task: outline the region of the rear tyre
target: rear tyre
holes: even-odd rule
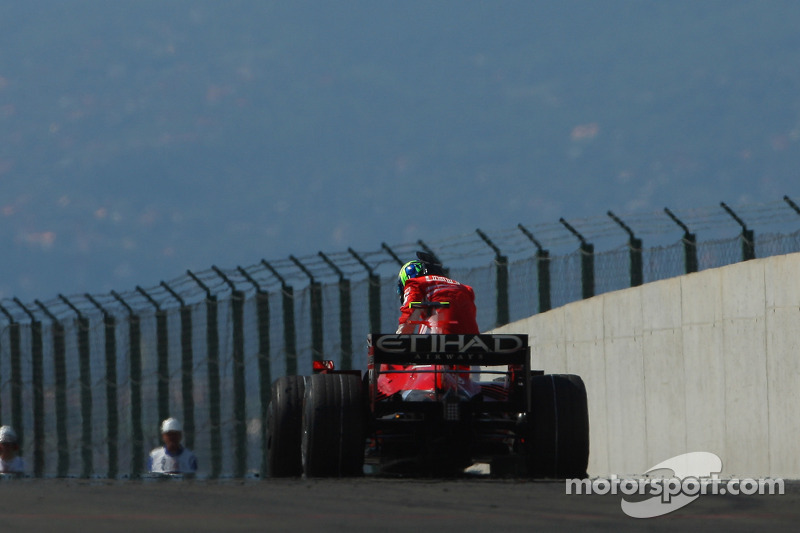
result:
[[[532,410],[528,422],[527,439],[523,446],[527,459],[529,476],[535,478],[575,479],[587,477],[587,471],[589,451],[589,424],[587,399],[585,385],[578,375],[542,375],[531,377]]]
[[[365,449],[364,416],[361,378],[352,374],[314,374],[308,381],[305,394],[302,427],[302,455],[303,471],[307,477],[350,477],[362,475]]]
[[[268,409],[268,460],[269,476],[274,477],[296,477],[302,475],[301,447],[302,424],[302,410],[306,376],[284,376],[273,382],[271,390],[271,399]]]

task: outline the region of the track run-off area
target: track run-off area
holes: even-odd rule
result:
[[[180,480],[148,480],[124,481],[74,479],[13,479],[0,483],[3,511],[2,523],[8,531],[79,531],[84,533],[112,531],[549,531],[556,529],[590,531],[620,531],[645,529],[657,531],[694,530],[750,531],[766,527],[770,531],[795,531],[800,520],[800,481],[784,481],[784,495],[702,495],[686,506],[661,517],[645,519],[630,518],[621,509],[622,494],[588,495],[567,494],[565,481],[525,481],[472,477],[463,479],[439,480],[368,477],[352,479]]]

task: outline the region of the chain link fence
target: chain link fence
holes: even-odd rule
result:
[[[200,477],[237,477],[266,475],[266,410],[272,381],[285,374],[310,374],[313,360],[332,359],[338,368],[365,369],[367,333],[395,331],[399,306],[395,277],[400,265],[422,249],[436,254],[452,277],[475,288],[479,327],[484,330],[597,294],[750,259],[800,251],[800,231],[791,231],[800,221],[800,211],[787,197],[781,203],[725,209],[710,208],[686,212],[680,219],[674,213],[601,217],[492,232],[461,235],[434,244],[420,241],[366,251],[352,250],[259,262],[250,266],[192,272],[152,287],[107,294],[60,295],[47,302],[24,303],[15,298],[0,300],[0,421],[16,428],[30,475],[127,478],[142,475],[147,453],[160,444],[158,427],[162,419],[173,415],[184,422],[184,443],[198,454]],[[757,234],[744,223],[757,225],[778,230]],[[696,241],[700,231],[721,237]],[[648,235],[655,244],[644,248],[641,237]]]

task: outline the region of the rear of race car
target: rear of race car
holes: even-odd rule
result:
[[[369,342],[368,376],[371,418],[370,422],[371,440],[366,460],[384,471],[436,476],[457,474],[475,462],[489,462],[494,458],[513,454],[521,425],[520,413],[528,412],[529,402],[525,382],[530,380],[529,353],[526,335],[370,335]],[[482,382],[475,379],[478,374],[498,375],[493,381]],[[489,366],[502,370],[488,370]]]
[[[458,475],[474,463],[490,463],[492,475],[532,478],[585,478],[589,451],[589,428],[586,389],[579,375],[546,374],[531,370],[527,335],[445,334],[369,334],[367,372],[335,369],[332,362],[315,362],[313,376],[285,376],[274,382],[269,412],[269,463],[272,476],[341,477],[360,476],[367,470],[379,473],[434,477]]]

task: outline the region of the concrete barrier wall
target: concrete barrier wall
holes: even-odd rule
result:
[[[800,253],[745,262],[606,294],[567,305],[499,328],[495,332],[528,333],[532,347],[534,367],[550,372],[579,374],[586,382],[591,428],[591,448],[589,469],[590,475],[639,475],[663,460],[692,451],[715,452],[723,461],[723,476],[800,478]]]

